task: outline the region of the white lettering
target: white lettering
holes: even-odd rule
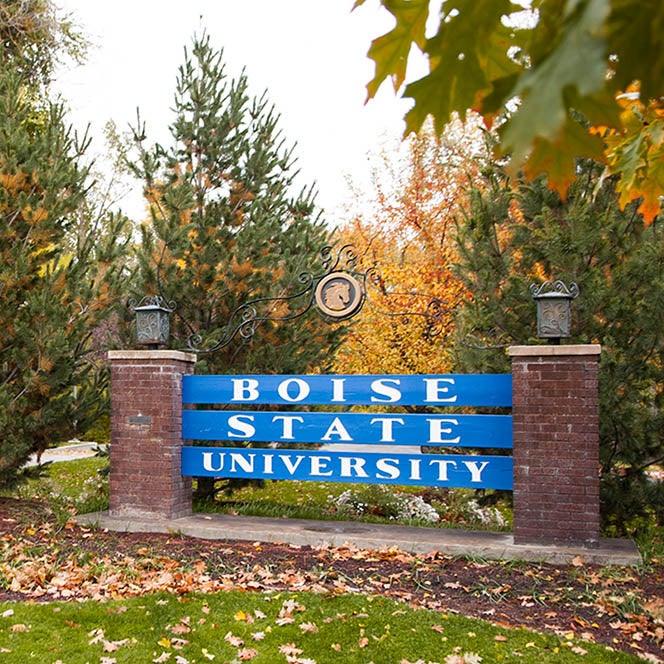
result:
[[[339,440],[348,441],[352,441],[353,439],[345,428],[341,421],[339,417],[335,417],[332,423],[327,430],[325,434],[321,438],[321,440],[331,440],[331,436],[335,435],[339,436]]]
[[[382,427],[381,437],[380,442],[395,442],[392,424],[395,422],[404,426],[404,420],[401,418],[389,418],[377,417],[370,420],[370,424],[381,423]]]
[[[375,396],[371,396],[371,401],[377,403],[391,403],[398,402],[401,397],[401,391],[395,387],[389,385],[386,383],[392,383],[398,386],[400,383],[400,379],[381,379],[371,382],[371,390],[378,395],[386,397],[385,399],[381,399]]]
[[[441,396],[449,393],[449,387],[441,385],[440,383],[446,383],[449,385],[455,385],[455,380],[452,378],[425,378],[424,381],[426,385],[426,393],[425,402],[445,403],[452,403],[457,401],[457,395],[445,397]]]
[[[281,420],[283,424],[281,439],[284,440],[290,440],[294,439],[293,428],[293,421],[297,421],[303,424],[304,420],[301,416],[279,415],[273,417],[272,422]]]
[[[263,456],[264,468],[264,474],[274,474],[273,467],[273,456],[275,456],[271,454],[267,454]]]
[[[247,439],[253,437],[256,432],[255,427],[250,423],[254,421],[254,415],[233,415],[228,420],[229,429],[227,433],[228,438],[240,438]]]
[[[458,420],[453,418],[431,419],[427,418],[429,425],[429,438],[427,442],[431,443],[448,444],[452,445],[460,442],[461,438],[460,436],[447,438],[443,438],[443,434],[450,435],[454,430],[450,427],[443,427],[444,424],[455,426],[458,426]]]
[[[304,380],[297,378],[291,378],[280,383],[277,390],[280,397],[284,400],[290,402],[296,402],[301,401],[309,395],[310,387]],[[293,385],[297,386],[298,390],[295,395],[291,396],[289,392],[289,387]]]
[[[290,455],[284,455],[280,457],[287,469],[290,474],[292,475],[296,472],[304,457],[303,455],[297,455],[295,464],[292,462]]]
[[[254,473],[254,463],[255,453],[251,453],[246,456],[240,453],[230,453],[231,461],[231,467],[229,472],[234,473],[238,472],[238,466],[242,472],[243,471],[249,473]]]
[[[468,469],[471,473],[471,482],[476,483],[481,482],[481,474],[486,467],[490,463],[487,461],[482,462],[478,468],[478,462],[470,461],[463,461],[463,463]]]
[[[414,459],[409,459],[411,468],[410,473],[410,478],[408,479],[415,480],[421,480],[420,470],[421,460],[419,459]]]
[[[448,472],[448,467],[451,466],[455,470],[457,465],[455,461],[449,460],[431,459],[429,464],[438,464],[438,481],[449,481]]]
[[[333,387],[333,395],[331,401],[336,402],[345,402],[344,391],[344,384],[346,380],[345,378],[335,378],[331,380]]]
[[[232,401],[255,401],[259,396],[258,389],[259,382],[255,379],[238,379],[235,378],[231,379],[233,386],[233,394]]]
[[[343,477],[352,477],[354,472],[356,477],[368,477],[368,474],[364,471],[365,459],[358,457],[340,457],[340,461],[341,465],[340,474]]]
[[[331,457],[327,456],[312,456],[311,459],[311,474],[319,476],[330,476],[334,473],[331,469],[327,470],[328,465],[331,461]]]
[[[219,459],[219,464],[217,468],[212,466],[213,452],[202,452],[203,462],[203,467],[205,471],[212,472],[219,472],[223,470],[225,453],[218,453]]]
[[[400,472],[398,465],[398,459],[390,458],[379,458],[376,462],[376,467],[377,471],[376,475],[377,479],[398,479]]]

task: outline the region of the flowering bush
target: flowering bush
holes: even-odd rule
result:
[[[337,496],[328,496],[334,510],[341,514],[352,517],[376,516],[403,522],[427,524],[442,522],[480,529],[503,530],[509,529],[510,523],[496,506],[481,506],[474,496],[474,492],[463,490],[431,489],[425,492],[423,496],[400,492],[386,485],[365,485],[358,488],[348,489]]]
[[[441,518],[436,509],[419,496],[395,491],[384,485],[369,485],[358,489],[348,489],[336,497],[329,496],[337,512],[351,516],[359,516],[372,515],[402,521],[429,523],[436,523]]]
[[[450,500],[445,502],[440,508],[442,519],[445,521],[460,523],[473,527],[491,529],[505,529],[510,525],[498,508],[491,506],[481,506],[475,498],[469,498],[462,494],[455,496],[450,495]]]

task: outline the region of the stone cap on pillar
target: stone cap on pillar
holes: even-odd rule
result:
[[[601,352],[601,344],[573,344],[565,345],[543,344],[536,344],[534,345],[523,345],[509,346],[508,351],[509,357],[546,356],[576,356],[599,355]]]
[[[181,351],[165,349],[163,350],[111,350],[107,351],[107,357],[109,361],[118,360],[172,360],[195,363],[197,359],[196,355],[192,353],[188,353]]]

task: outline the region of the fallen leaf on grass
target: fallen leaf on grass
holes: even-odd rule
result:
[[[30,628],[24,624],[20,623],[11,626],[10,631],[14,633],[23,632],[28,632]]]
[[[117,641],[111,641],[103,640],[103,651],[108,653],[115,652],[122,646],[129,644],[129,639],[124,639]]]
[[[289,643],[283,644],[279,647],[279,653],[287,655],[293,655],[298,656],[296,655],[302,654],[303,650],[299,649],[294,643]]]
[[[169,660],[171,656],[171,653],[165,652],[164,651],[161,655],[151,661],[155,664],[163,664]]]
[[[244,648],[246,649],[239,650],[237,654],[238,659],[242,661],[247,661],[253,659],[257,654],[258,656],[258,651],[254,649]]]
[[[233,635],[232,632],[228,632],[224,637],[224,640],[232,646],[235,647],[241,647],[244,645],[244,641],[241,637]]]

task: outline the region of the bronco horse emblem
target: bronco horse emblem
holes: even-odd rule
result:
[[[363,293],[361,285],[352,275],[346,272],[336,271],[327,275],[320,280],[315,291],[315,301],[320,311],[326,316],[339,320],[348,318],[354,315],[363,304]]]

